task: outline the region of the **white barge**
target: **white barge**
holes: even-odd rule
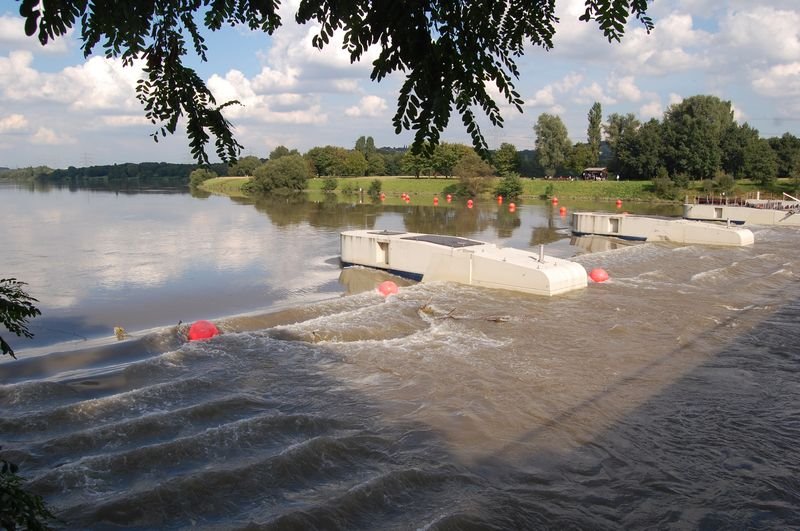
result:
[[[754,234],[748,229],[717,224],[673,218],[662,218],[624,214],[576,212],[572,214],[572,233],[578,236],[589,235],[599,235],[637,241],[682,243],[689,244],[741,246],[754,244]]]
[[[744,224],[800,227],[800,200],[791,196],[783,194],[791,200],[777,200],[749,199],[733,204],[698,203],[685,203],[683,217],[691,220],[714,221],[723,221],[738,224]]]
[[[581,265],[570,261],[544,255],[542,250],[538,253],[511,248],[502,248],[492,244],[460,237],[382,230],[355,230],[341,233],[341,261],[343,266],[357,265],[385,270],[404,277],[424,281],[448,281],[489,288],[503,289],[539,295],[552,296],[587,287],[587,272]]]

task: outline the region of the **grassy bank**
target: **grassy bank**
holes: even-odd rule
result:
[[[652,202],[671,202],[656,197],[651,181],[561,181],[527,178],[522,180],[523,186],[522,199],[539,199],[545,196],[555,196],[561,199],[572,199],[606,201],[614,200]],[[389,199],[399,198],[403,193],[426,201],[436,195],[442,196],[445,188],[458,182],[457,178],[420,178],[397,176],[383,177],[339,178],[336,193],[341,196],[346,187],[356,192],[362,188],[365,193],[374,179],[381,180],[381,189]],[[203,182],[202,188],[208,192],[231,196],[245,196],[240,187],[249,179],[245,177],[220,177]],[[739,180],[730,196],[743,195],[755,193],[760,188],[755,184],[746,180]],[[322,196],[323,178],[309,179],[307,189],[313,197]],[[696,181],[676,202],[680,202],[686,194],[691,196],[704,194],[701,183]],[[778,181],[778,189],[791,188],[789,179]],[[499,180],[493,178],[489,190],[494,189]],[[494,194],[490,192],[487,198]]]

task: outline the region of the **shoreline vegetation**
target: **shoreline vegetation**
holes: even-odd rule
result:
[[[635,180],[625,181],[608,180],[604,181],[565,180],[534,178],[522,178],[523,191],[517,199],[522,202],[556,197],[562,200],[628,201],[671,204],[681,204],[686,196],[691,197],[712,195],[704,190],[702,182],[695,182],[676,199],[665,199],[657,196],[652,181]],[[308,179],[306,192],[315,199],[322,199],[327,195],[337,196],[341,199],[357,196],[361,193],[368,197],[367,192],[372,182],[377,179],[381,181],[381,191],[386,195],[387,201],[402,201],[402,194],[410,194],[413,203],[415,197],[426,204],[436,196],[443,200],[446,195],[444,188],[459,182],[458,178],[417,178],[413,176],[372,176],[368,177],[343,177],[337,179],[338,185],[334,192],[323,192],[324,177]],[[205,192],[233,197],[251,197],[242,189],[251,177],[215,177],[202,182],[198,187]],[[759,191],[763,197],[775,196],[748,180],[737,180],[734,190],[726,195],[730,197],[754,195]],[[487,192],[476,199],[494,200],[493,192]],[[500,182],[500,178],[489,178],[491,191]],[[785,179],[786,190],[790,188],[790,179]],[[783,178],[777,184],[782,185]]]

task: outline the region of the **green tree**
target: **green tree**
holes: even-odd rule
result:
[[[502,143],[497,151],[493,154],[492,161],[494,166],[500,176],[505,176],[517,172],[519,168],[519,158],[517,150],[513,144],[507,143]]]
[[[459,161],[468,153],[474,151],[470,148],[462,144],[444,143],[444,142],[437,145],[434,149],[430,159],[433,170],[438,174],[448,178],[454,174],[454,168]]]
[[[496,88],[501,98],[521,112],[523,103],[512,82],[519,75],[516,61],[528,43],[550,50],[556,29],[556,2],[475,0],[470,2],[373,2],[369,0],[302,0],[293,19],[302,24],[313,21],[319,29],[311,44],[323,49],[339,29],[344,35],[343,48],[349,52],[351,62],[359,62],[373,46],[378,48],[370,76],[376,82],[399,70],[404,76],[393,121],[396,131],[414,130],[417,150],[427,141],[436,145],[455,108],[479,152],[488,152],[474,109],[480,109],[494,126],[504,123],[500,111],[487,87]],[[199,162],[209,162],[205,148],[213,136],[217,154],[222,160],[235,159],[241,150],[223,113],[226,106],[238,104],[234,101],[218,104],[200,76],[183,62],[191,49],[203,63],[208,59],[204,31],[239,25],[271,34],[284,23],[277,12],[280,2],[255,0],[127,2],[114,0],[99,3],[82,0],[21,0],[19,12],[25,19],[25,31],[44,45],[80,25],[81,50],[87,58],[99,43],[107,57],[119,57],[127,67],[139,58],[146,63],[145,74],[137,86],[137,96],[145,108],[146,117],[158,127],[152,138],[174,132],[180,120],[185,119],[191,151]],[[648,31],[654,26],[647,14],[648,0],[589,1],[579,20],[596,22],[608,41],[619,41],[630,18],[639,19]]]
[[[189,179],[190,187],[196,187],[205,181],[212,178],[216,178],[217,174],[211,170],[206,168],[199,168],[191,172]]]
[[[773,149],[778,157],[778,176],[785,177],[792,177],[800,171],[800,138],[797,137],[787,132],[780,137],[776,137],[768,139],[770,145]]]
[[[432,164],[430,156],[426,149],[416,153],[409,149],[405,153],[402,158],[401,167],[402,172],[413,175],[418,179],[422,173],[430,173],[432,170]]]
[[[597,167],[600,156],[601,133],[602,117],[602,108],[600,102],[595,102],[588,113],[587,141],[591,151],[592,157],[587,166]]]
[[[778,158],[766,139],[759,139],[750,143],[744,150],[743,173],[744,177],[753,180],[762,186],[769,187],[773,186],[776,180],[778,167]]]
[[[372,154],[376,152],[376,150],[373,137],[369,136],[369,137],[362,136],[357,139],[354,149],[357,151],[360,151],[367,159]]]
[[[569,156],[565,165],[571,176],[572,175],[580,175],[586,167],[595,167],[596,157],[593,157],[593,149],[591,145],[587,143],[579,143],[574,145],[570,152]]]
[[[722,153],[721,158],[722,170],[730,175],[742,177],[744,163],[744,153],[747,146],[758,139],[759,135],[757,130],[752,128],[746,123],[740,126],[734,122],[724,131],[720,141],[720,145]]]
[[[305,154],[305,158],[309,161],[312,167],[312,171],[318,176],[326,176],[337,175],[336,171],[337,165],[343,157],[343,153],[347,151],[342,148],[328,145],[323,147],[314,147]]]
[[[288,155],[299,155],[298,151],[295,149],[290,150],[286,147],[282,145],[279,145],[270,152],[269,157],[270,160],[274,160]]]
[[[264,163],[258,157],[252,156],[247,156],[238,160],[234,163],[230,165],[228,173],[231,176],[252,176],[255,169],[262,165]]]
[[[536,136],[535,145],[540,163],[548,175],[555,175],[566,163],[572,147],[568,135],[567,129],[560,117],[544,113],[538,116],[534,129]]]
[[[385,160],[384,156],[377,152],[373,152],[366,156],[367,164],[368,164],[367,173],[369,175],[386,175],[386,167]]]
[[[341,148],[337,153],[337,158],[334,167],[334,174],[340,176],[364,176],[368,168],[368,162],[361,152],[354,150],[346,150]]]
[[[614,113],[608,116],[607,122],[603,127],[605,132],[608,145],[611,151],[611,159],[609,163],[609,170],[615,173],[621,172],[619,154],[619,143],[625,134],[634,132],[642,125],[632,112],[625,115]]]
[[[662,125],[665,161],[670,174],[686,173],[693,179],[708,179],[713,177],[722,166],[722,136],[734,123],[732,107],[730,101],[723,101],[714,96],[698,95],[685,99],[680,103],[671,105],[665,113]]]
[[[473,197],[479,195],[487,190],[490,184],[489,178],[493,176],[494,172],[493,168],[480,157],[473,149],[468,148],[453,167],[453,174],[458,176],[461,188],[465,191],[468,196]]]
[[[509,173],[501,179],[495,189],[494,193],[508,199],[516,199],[523,193],[524,189],[520,176],[515,173]]]
[[[626,179],[636,179],[647,180],[655,178],[665,166],[662,155],[661,123],[656,119],[652,119],[635,129],[625,128],[617,143],[617,156],[618,162],[616,172],[620,174]]]
[[[253,177],[246,188],[249,193],[260,194],[268,194],[274,192],[297,191],[305,190],[310,173],[308,162],[299,155],[288,155],[267,162],[255,170]]]

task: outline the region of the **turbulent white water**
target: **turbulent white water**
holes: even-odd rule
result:
[[[122,342],[65,352],[49,352],[0,365],[0,440],[5,458],[14,460],[69,528],[317,528],[324,529],[741,528],[786,529],[800,526],[800,466],[795,449],[800,432],[800,350],[796,341],[800,316],[800,230],[757,228],[755,246],[739,249],[642,243],[574,256],[585,268],[604,267],[612,280],[564,296],[544,298],[444,283],[403,283],[399,294],[385,299],[369,288],[386,276],[363,270],[343,270],[342,281],[351,294],[329,294],[325,300],[217,320],[223,335],[205,342],[185,343],[173,326]]]

